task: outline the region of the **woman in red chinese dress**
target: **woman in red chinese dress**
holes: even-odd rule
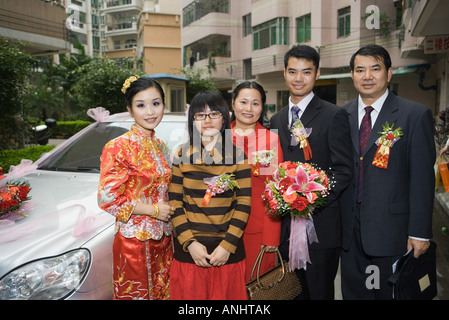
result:
[[[171,170],[162,152],[164,145],[155,135],[155,129],[161,121],[164,111],[164,92],[158,83],[152,79],[132,77],[126,81],[122,90],[125,94],[127,109],[135,121],[130,131],[106,144],[101,157],[101,171],[98,198],[99,207],[116,217],[116,231],[113,247],[113,299],[169,299],[169,271],[173,256],[172,237],[169,219],[171,211],[168,202],[168,186],[171,180]]]
[[[263,110],[266,99],[265,91],[262,86],[255,82],[243,82],[234,89],[232,97],[233,115],[234,120],[231,124],[234,144],[244,150],[251,165],[252,195],[251,212],[243,237],[246,255],[246,281],[248,281],[256,258],[262,247],[268,252],[263,256],[260,272],[261,275],[275,266],[275,257],[274,253],[280,241],[280,234],[281,220],[267,212],[262,198],[265,187],[265,181],[270,178],[276,166],[283,161],[283,156],[278,135],[262,126],[264,114]]]

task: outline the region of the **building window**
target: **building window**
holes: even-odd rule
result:
[[[251,18],[251,14],[246,14],[248,15],[243,16],[242,20],[243,24],[243,37],[245,37],[251,34],[252,33]]]
[[[285,106],[288,105],[289,101],[290,93],[289,91],[277,91],[277,110],[275,111],[279,110]]]
[[[184,112],[184,89],[180,87],[171,87],[170,90],[170,97],[171,111],[174,112]]]
[[[253,74],[252,73],[252,58],[243,60],[243,78],[246,80],[254,79],[255,78]]]
[[[301,43],[311,41],[311,14],[308,14],[303,16],[296,19],[297,29],[297,36],[296,42]]]
[[[258,50],[266,48],[275,45],[288,45],[289,18],[278,18],[254,27],[253,30],[253,49]]]
[[[350,31],[351,21],[350,23],[351,17],[351,7],[349,6],[338,10],[338,37],[343,37],[348,36],[350,35]]]
[[[127,49],[137,47],[137,41],[134,39],[129,39],[125,41],[125,48]]]
[[[100,50],[100,39],[99,37],[93,36],[92,38],[93,46],[93,50],[97,51]]]
[[[99,21],[98,16],[94,15],[91,15],[92,24],[92,28],[95,29],[99,29]]]

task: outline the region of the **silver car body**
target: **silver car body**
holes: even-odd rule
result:
[[[134,121],[127,113],[110,116],[106,121],[93,123],[37,161],[38,169],[23,176],[20,180],[27,180],[31,186],[30,195],[35,206],[27,218],[17,221],[11,226],[0,228],[0,299],[23,299],[27,297],[31,299],[51,299],[53,295],[43,294],[35,295],[26,292],[32,289],[36,291],[44,287],[37,280],[32,284],[33,288],[25,290],[18,284],[17,276],[12,271],[20,271],[29,263],[37,260],[38,267],[32,265],[37,271],[29,272],[26,277],[49,277],[48,273],[44,276],[40,275],[41,261],[47,263],[46,258],[61,255],[68,252],[78,251],[82,248],[87,249],[90,254],[81,258],[88,268],[79,282],[71,284],[72,289],[65,288],[57,299],[112,299],[112,250],[114,217],[99,209],[97,202],[97,192],[99,177],[100,156],[105,143],[129,130]],[[186,117],[182,115],[165,114],[161,123],[156,129],[156,136],[168,144],[172,150],[186,137]],[[25,294],[15,295],[7,290],[23,290]],[[59,262],[69,257],[63,256],[52,260]],[[64,163],[64,167],[58,167],[58,163]],[[89,255],[89,261],[85,260]],[[57,277],[52,273],[51,277]]]

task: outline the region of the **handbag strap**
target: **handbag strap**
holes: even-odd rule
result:
[[[265,247],[260,250],[260,251],[256,259],[252,269],[249,281],[253,281],[253,276],[256,269],[257,268],[256,278],[258,283],[261,287],[262,288],[264,288],[263,284],[260,281],[260,268],[263,257],[266,251]],[[282,272],[280,277],[275,283],[270,286],[271,287],[278,283],[282,281],[285,276],[285,267],[284,262],[280,253],[278,249],[276,249],[275,252],[278,256],[278,260],[280,265],[281,265]]]

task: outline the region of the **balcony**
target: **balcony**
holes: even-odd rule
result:
[[[137,32],[137,22],[119,22],[119,23],[107,25],[106,36],[120,36],[125,35],[136,34]]]
[[[110,1],[105,1],[104,0],[102,9],[104,13],[124,12],[125,11],[141,11],[142,7],[142,1],[140,0],[108,0]]]
[[[60,53],[65,52],[69,52],[70,48],[69,36],[67,28],[71,28],[67,23],[68,20],[62,0],[49,3],[42,1],[26,0],[20,1],[0,1],[0,36],[15,39],[29,43],[24,50],[36,55]]]
[[[229,14],[221,13],[217,13],[213,12],[208,14],[200,19],[192,23],[188,26],[182,29],[183,34],[182,41],[184,46],[201,40],[202,39],[212,35],[222,35],[226,36],[231,37],[232,33],[232,28],[228,27],[233,24]]]
[[[210,59],[203,59],[195,62],[194,67],[206,70],[210,73],[211,78],[218,82],[221,81],[230,80],[236,77],[236,67],[232,63],[232,59],[229,57],[213,57]]]

